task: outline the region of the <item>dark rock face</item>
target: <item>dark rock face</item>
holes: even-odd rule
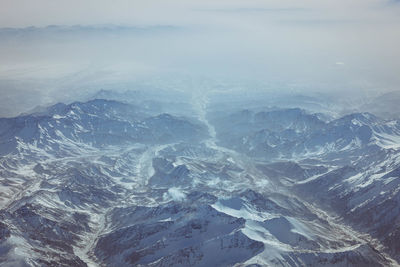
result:
[[[10,238],[10,231],[7,226],[7,225],[1,222],[0,223],[0,242],[5,241],[9,236]]]

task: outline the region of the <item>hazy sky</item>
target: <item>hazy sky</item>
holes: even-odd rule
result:
[[[299,88],[303,90],[337,90],[358,92],[364,90],[379,92],[398,90],[400,82],[400,7],[399,1],[357,0],[310,0],[300,1],[284,0],[260,1],[230,0],[210,1],[148,0],[144,1],[128,0],[107,1],[103,0],[0,0],[0,27],[24,28],[29,26],[44,27],[48,25],[119,25],[142,28],[142,32],[113,32],[101,28],[96,33],[88,32],[88,28],[71,33],[48,31],[19,32],[9,35],[0,35],[0,91],[3,95],[3,102],[19,104],[0,111],[0,115],[40,104],[63,100],[64,94],[89,88],[95,90],[103,85],[118,87],[120,83],[138,79],[152,81],[161,87],[164,82],[154,77],[175,77],[180,75],[216,77],[231,80],[255,80],[283,87],[282,89]],[[33,97],[21,100],[20,94]],[[156,28],[167,24],[173,28]]]
[[[395,23],[398,19],[398,1],[388,0],[354,0],[350,1],[338,0],[305,0],[301,1],[287,0],[264,0],[260,1],[254,0],[247,1],[243,0],[223,0],[215,1],[205,0],[201,1],[165,0],[150,0],[146,1],[134,0],[87,0],[83,1],[79,0],[1,0],[0,19],[0,26],[7,27],[43,26],[53,24],[100,24],[105,23],[128,24],[203,24],[209,24],[213,26],[217,24],[232,23],[236,25],[252,23],[257,23],[257,19],[253,20],[245,16],[240,20],[223,18],[222,12],[231,12],[249,13],[266,12],[265,17],[278,20],[292,20],[301,19],[311,21],[311,20],[344,22],[357,21],[367,23],[390,22]],[[221,11],[217,16],[201,14],[200,10],[207,11]]]

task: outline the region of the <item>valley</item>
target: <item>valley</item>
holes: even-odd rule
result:
[[[399,249],[395,241],[400,229],[398,207],[400,184],[400,156],[396,141],[400,136],[400,122],[393,120],[387,121],[366,113],[353,114],[324,121],[320,116],[302,109],[279,108],[258,111],[246,110],[215,112],[215,102],[209,101],[207,94],[191,95],[193,111],[186,116],[141,109],[140,105],[114,100],[98,99],[66,105],[57,104],[40,113],[1,120],[0,147],[0,183],[1,201],[0,248],[1,266],[264,266],[397,266]]]

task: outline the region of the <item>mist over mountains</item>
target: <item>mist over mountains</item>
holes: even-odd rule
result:
[[[40,105],[46,106],[60,102],[86,101],[100,89],[122,91],[138,89],[184,91],[189,95],[194,91],[229,91],[246,92],[250,95],[260,91],[283,99],[287,96],[317,97],[325,102],[332,102],[348,113],[366,111],[373,106],[376,99],[381,103],[379,109],[383,109],[391,97],[379,97],[384,94],[398,91],[397,58],[396,50],[388,48],[384,51],[369,38],[373,34],[360,30],[360,24],[346,23],[346,31],[342,30],[341,24],[325,24],[321,29],[317,23],[299,24],[294,32],[287,24],[268,21],[262,9],[255,18],[244,16],[249,24],[239,26],[230,20],[241,13],[248,14],[246,10],[237,9],[233,12],[203,10],[191,11],[214,20],[216,16],[227,23],[218,22],[214,27],[198,22],[191,24],[184,23],[142,24],[135,25],[113,24],[32,26],[23,28],[7,27],[0,28],[0,55],[2,59],[0,70],[0,89],[2,93],[0,115],[11,117],[29,111]],[[294,14],[305,17],[305,11],[296,12],[290,10],[272,11],[266,14]],[[360,38],[357,42],[348,37],[355,33]],[[379,33],[383,39],[387,38],[384,30]],[[361,44],[363,48],[356,51],[357,57],[353,52]],[[323,37],[326,32],[332,34],[330,38]],[[387,43],[395,45],[398,39]],[[341,49],[344,45],[351,50]],[[258,22],[265,26],[262,30]],[[312,36],[321,37],[314,40]],[[393,50],[395,54],[386,53]]]

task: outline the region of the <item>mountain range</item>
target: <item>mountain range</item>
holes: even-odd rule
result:
[[[178,98],[172,105],[159,99],[153,102],[123,101],[109,97],[106,92],[100,92],[95,99],[86,102],[60,103],[33,113],[0,120],[0,266],[398,266],[400,261],[400,122],[397,118],[384,119],[367,112],[349,114],[339,117],[298,108],[277,108],[225,110],[211,108],[207,95],[195,95],[189,104]]]

